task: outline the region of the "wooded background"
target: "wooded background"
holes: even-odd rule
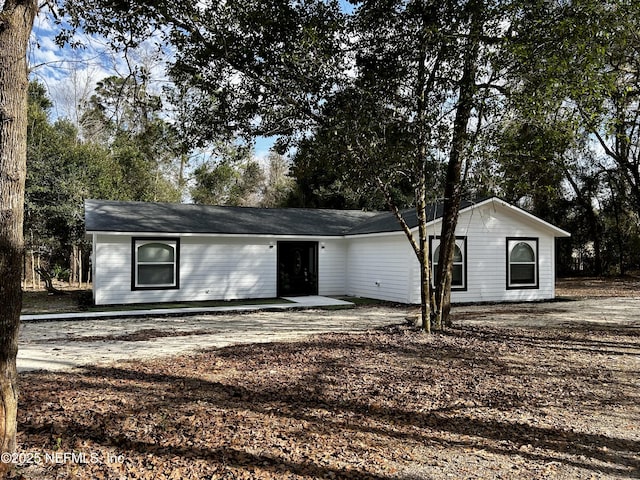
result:
[[[460,200],[497,195],[572,233],[571,239],[558,243],[558,274],[626,274],[639,267],[640,161],[640,3],[636,0],[426,0],[336,1],[229,0],[222,2],[181,2],[158,0],[0,0],[0,339],[0,440],[2,453],[16,450],[17,374],[16,363],[23,288],[38,265],[49,276],[86,282],[88,246],[83,237],[83,202],[84,198],[247,205],[385,209],[415,208],[419,221],[417,241],[397,214],[421,265],[422,329],[446,326],[455,228]],[[53,115],[51,98],[28,64],[29,46],[50,45],[81,49],[79,34],[101,39],[111,54],[122,57],[126,72],[106,76],[87,94],[73,97],[73,116]],[[437,272],[431,273],[423,205],[435,199],[445,202]],[[252,152],[257,138],[271,138],[275,143],[269,160],[257,160]],[[141,58],[154,58],[166,66],[161,89],[150,82],[152,70]],[[44,38],[32,28],[37,17],[51,25]],[[10,466],[0,463],[0,476]]]
[[[196,21],[183,12],[159,12],[158,23],[171,17],[173,62],[169,65],[167,86],[151,89],[150,65],[135,63],[125,75],[102,78],[94,90],[74,99],[76,110],[70,118],[56,114],[44,83],[34,78],[29,87],[24,282],[26,289],[39,283],[35,268],[44,268],[56,278],[75,284],[89,281],[89,246],[83,235],[83,201],[87,198],[276,207],[389,209],[389,200],[400,209],[416,206],[414,164],[407,161],[416,145],[412,136],[422,138],[428,200],[444,197],[446,161],[453,137],[443,125],[451,124],[461,65],[460,31],[468,36],[473,20],[482,27],[473,63],[476,75],[462,176],[461,196],[471,200],[495,194],[572,233],[572,238],[558,241],[558,275],[619,275],[637,271],[640,265],[640,233],[639,68],[638,6],[633,2],[483,2],[443,3],[390,1],[373,4],[314,2],[298,7],[277,2],[233,2]],[[99,34],[110,28],[129,28],[117,7],[110,25],[93,18],[87,31]],[[255,136],[268,136],[276,142],[268,158],[257,158],[253,148]],[[421,74],[431,83],[423,108],[413,85]],[[145,46],[148,63],[158,62],[168,50]],[[65,13],[72,19],[81,14],[82,2],[74,2]],[[428,128],[408,126],[420,114]],[[68,24],[61,24],[61,34],[74,31]],[[68,90],[79,90],[70,75]]]

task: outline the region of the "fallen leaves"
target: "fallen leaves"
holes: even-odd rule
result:
[[[625,296],[637,297],[640,289],[640,279],[633,276],[627,276],[623,277],[583,277],[558,279],[556,283],[556,294],[560,296],[578,298],[611,297],[627,297]]]
[[[19,445],[20,452],[83,452],[96,461],[18,465],[13,478],[34,479],[84,478],[127,479],[303,479],[536,478],[606,478],[637,475],[640,467],[640,391],[636,372],[640,369],[640,332],[633,330],[460,329],[432,336],[422,335],[402,326],[356,334],[322,334],[307,341],[237,346],[187,356],[93,367],[70,373],[30,373],[22,376]]]
[[[96,335],[91,336],[89,335],[68,335],[64,337],[48,338],[33,343],[55,343],[61,340],[68,342],[98,342],[121,341],[134,342],[145,341],[159,338],[170,337],[192,336],[199,335],[212,335],[220,331],[209,329],[204,329],[184,331],[174,329],[168,330],[163,330],[152,328],[148,328],[129,333],[118,334]]]

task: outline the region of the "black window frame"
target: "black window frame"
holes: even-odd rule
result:
[[[468,291],[468,263],[467,258],[468,236],[455,236],[456,243],[461,240],[463,245],[462,252],[463,262],[462,266],[463,284],[457,286],[453,285],[453,281],[452,279],[451,291]],[[432,277],[432,284],[435,285],[436,279],[436,272],[435,267],[437,262],[434,256],[435,251],[435,247],[439,246],[439,241],[441,236],[429,236],[429,250],[430,254],[429,258],[431,270],[433,272]]]
[[[180,288],[180,237],[132,237],[131,250],[131,290],[175,290]],[[138,249],[141,243],[158,243],[170,245],[174,248],[174,284],[170,285],[149,285],[147,284],[139,285],[137,281],[138,275]]]
[[[506,237],[506,290],[540,289],[539,280],[539,269],[540,265],[539,254],[539,237]],[[511,282],[511,253],[513,249],[518,243],[534,243],[536,248],[533,248],[535,257],[534,266],[535,270],[534,275],[534,283],[521,283],[517,284]]]

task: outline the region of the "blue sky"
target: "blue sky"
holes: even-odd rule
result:
[[[77,106],[83,98],[88,99],[93,92],[96,83],[107,76],[116,75],[127,76],[128,68],[122,56],[110,50],[104,41],[98,38],[85,35],[79,35],[83,48],[73,49],[69,47],[61,48],[55,44],[54,39],[59,29],[45,13],[41,13],[36,19],[33,31],[29,59],[32,69],[31,78],[39,80],[45,85],[54,104],[52,114],[54,118],[66,117],[77,124],[78,118]],[[167,82],[164,71],[164,64],[162,60],[152,60],[151,47],[143,48],[137,53],[139,57],[134,61],[149,63],[152,74],[151,89],[159,93],[163,85]],[[274,138],[257,138],[255,145],[255,155],[260,158],[266,158],[269,149],[273,144]],[[344,0],[340,0],[341,7],[346,11],[352,11],[353,7]]]
[[[121,55],[111,51],[106,44],[97,38],[84,35],[80,38],[84,48],[73,49],[69,47],[61,48],[53,41],[58,29],[45,18],[38,18],[34,27],[29,55],[29,61],[32,68],[31,78],[39,81],[44,84],[53,103],[52,118],[67,118],[77,124],[79,120],[79,113],[77,106],[82,100],[90,98],[98,81],[112,75],[127,76],[129,68]],[[149,87],[158,94],[167,82],[164,70],[164,62],[155,58],[150,47],[145,51],[145,45],[137,54],[136,63],[145,63],[151,65],[152,79]],[[255,144],[255,155],[259,158],[266,158],[273,143],[273,138],[257,138]]]

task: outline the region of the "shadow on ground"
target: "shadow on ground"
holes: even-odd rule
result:
[[[497,471],[512,478],[540,478],[543,473],[558,478],[638,476],[640,471],[640,447],[639,338],[637,329],[593,330],[457,329],[446,334],[426,336],[402,326],[359,334],[328,334],[302,342],[236,346],[185,357],[85,369],[74,373],[33,373],[24,375],[19,438],[23,450],[54,449],[98,452],[105,458],[116,453],[126,457],[122,464],[40,465],[37,478],[53,478],[74,468],[89,476],[118,472],[133,478],[181,478],[335,478],[384,479],[437,477],[448,475],[483,478]],[[26,465],[17,471],[27,478],[37,470]]]

